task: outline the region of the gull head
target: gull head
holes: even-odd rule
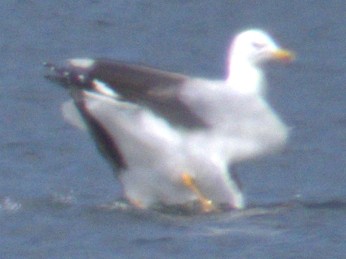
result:
[[[264,31],[256,29],[251,29],[240,33],[236,36],[231,45],[229,56],[229,60],[228,83],[234,88],[240,88],[241,87],[244,92],[259,92],[262,84],[262,76],[261,65],[270,60],[276,60],[286,62],[291,62],[294,58],[294,53],[282,48]]]
[[[293,53],[287,50],[280,48],[275,42],[268,34],[260,30],[254,29],[245,31],[236,36],[232,44],[230,56],[232,62],[233,58],[241,59],[245,62],[251,63],[253,65],[258,65],[266,61],[270,60],[293,61],[294,57]]]

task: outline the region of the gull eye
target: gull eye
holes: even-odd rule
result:
[[[256,42],[252,42],[252,46],[257,49],[261,49],[265,47],[265,44],[264,43]]]

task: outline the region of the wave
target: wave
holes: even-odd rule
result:
[[[2,211],[8,213],[14,213],[18,211],[22,208],[22,204],[20,202],[16,201],[15,200],[11,198],[6,196],[6,197],[0,199],[0,211]]]
[[[16,213],[19,211],[30,209],[49,208],[79,207],[88,211],[92,210],[94,213],[111,212],[119,212],[139,215],[151,217],[155,215],[159,217],[165,216],[169,217],[181,217],[185,218],[188,217],[205,216],[206,214],[200,213],[198,210],[188,210],[185,208],[182,209],[178,207],[158,207],[151,210],[144,210],[137,208],[130,204],[125,199],[120,199],[108,202],[91,204],[90,202],[84,203],[77,199],[73,192],[69,192],[67,193],[53,193],[48,197],[44,198],[19,200],[8,196],[0,197],[0,212],[11,213]],[[273,214],[302,209],[313,210],[346,210],[346,199],[341,198],[337,198],[322,200],[305,200],[301,198],[283,202],[267,203],[258,204],[258,203],[249,204],[244,210],[231,210],[226,208],[214,213],[208,214],[210,216],[239,218]]]

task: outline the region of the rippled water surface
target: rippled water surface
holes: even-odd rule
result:
[[[346,22],[344,1],[238,1],[126,1],[66,1],[5,0],[0,3],[0,147],[0,220],[1,228],[0,251],[3,258],[96,258],[151,258],[155,257],[202,258],[341,258],[346,254],[345,240],[346,234],[346,169]],[[61,119],[60,106],[68,97],[67,93],[44,79],[43,61],[59,62],[70,57],[108,57],[155,66],[164,69],[193,75],[218,78],[224,75],[225,54],[231,37],[239,31],[251,27],[258,27],[269,31],[283,46],[295,50],[298,55],[297,61],[290,66],[268,65],[269,101],[292,129],[290,142],[282,153],[238,166],[238,170],[247,198],[248,206],[246,210],[207,215],[180,215],[136,210],[116,201],[121,197],[121,188],[108,165],[96,151],[88,135],[73,128]]]

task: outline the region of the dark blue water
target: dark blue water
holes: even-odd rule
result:
[[[342,258],[346,253],[346,169],[346,7],[344,1],[192,1],[146,1],[142,0],[126,1],[79,0],[67,1],[3,0],[0,4],[0,169],[0,252],[2,258],[88,258],[129,257],[150,258],[156,257],[239,258]],[[149,211],[138,211],[115,206],[113,202],[121,197],[121,189],[110,168],[97,152],[88,135],[75,129],[62,120],[59,107],[68,97],[67,93],[45,80],[41,61],[58,62],[70,57],[110,57],[140,63],[144,63],[164,69],[205,77],[222,77],[224,73],[225,56],[231,36],[251,26],[268,30],[283,46],[295,50],[298,55],[297,61],[291,66],[270,65],[268,69],[270,102],[292,128],[290,143],[282,153],[242,165],[238,168],[247,198],[248,208],[242,211],[200,216],[167,215]]]

